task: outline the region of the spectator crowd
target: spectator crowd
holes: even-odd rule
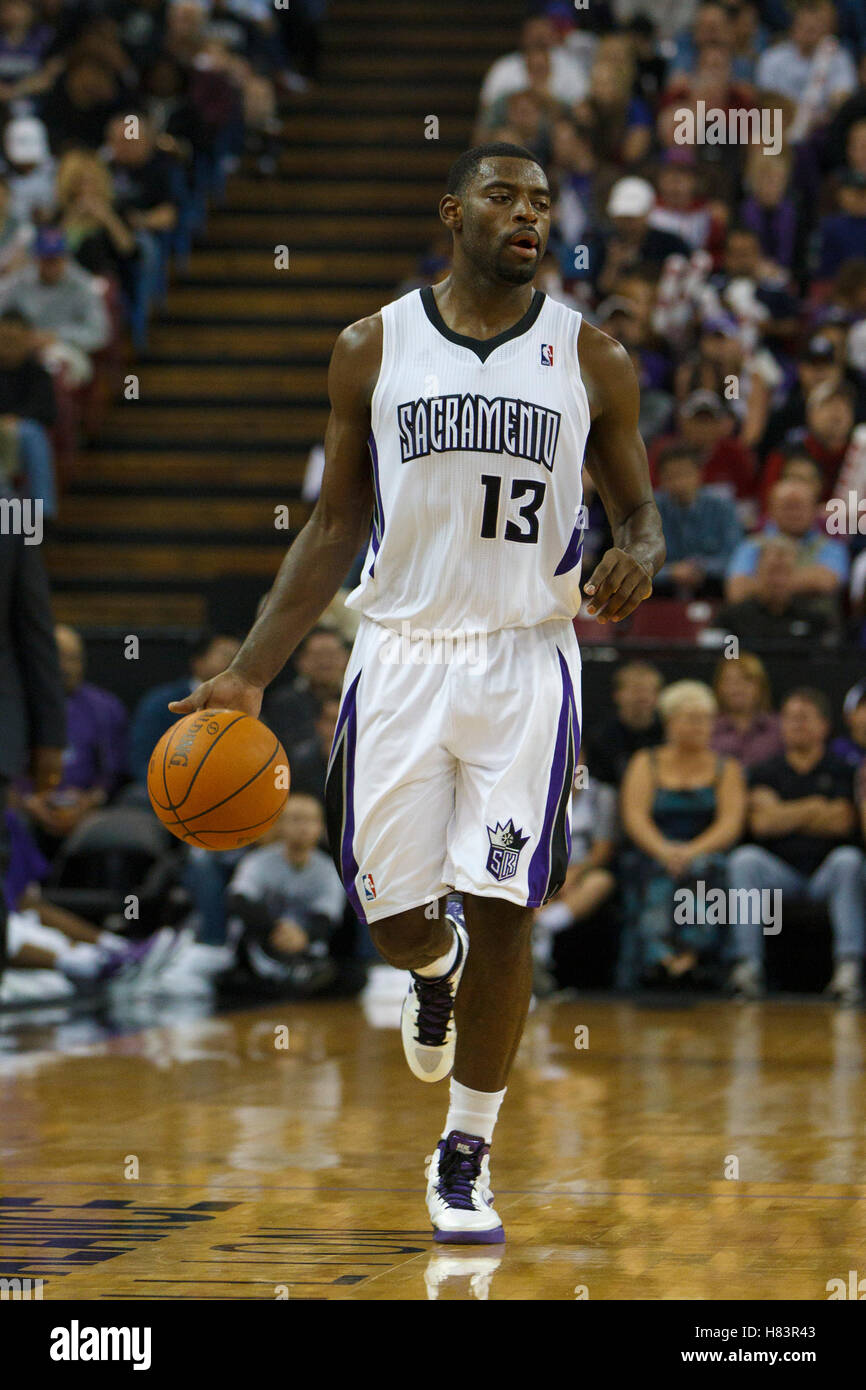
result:
[[[41,504],[44,518],[54,520],[80,441],[98,434],[107,403],[117,392],[129,354],[146,347],[150,316],[165,294],[170,266],[183,266],[194,237],[204,227],[209,203],[220,197],[227,175],[247,153],[253,173],[269,178],[277,169],[280,97],[307,88],[316,75],[323,0],[293,0],[291,7],[247,0],[0,0],[0,483]]]

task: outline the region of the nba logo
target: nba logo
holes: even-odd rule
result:
[[[548,366],[552,366],[554,358],[554,344],[541,344],[541,365]]]
[[[366,900],[374,900],[376,896],[376,891],[374,881],[371,874],[365,874],[361,877]]]

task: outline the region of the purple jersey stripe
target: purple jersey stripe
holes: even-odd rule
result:
[[[333,843],[333,833],[329,830],[332,839],[331,850],[347,895],[354,911],[361,921],[367,921],[355,884],[358,868],[353,852],[354,826],[354,790],[357,731],[357,688],[362,673],[358,672],[347,692],[339,715],[327,773],[330,779],[332,770],[340,775],[342,785],[334,789],[340,800],[339,850]],[[332,790],[326,787],[326,794]]]
[[[384,511],[381,494],[378,452],[374,435],[371,430],[368,441],[371,455],[375,496],[373,526],[371,540],[373,556],[368,573],[373,577],[376,557],[379,550],[384,529]]]
[[[573,531],[567,547],[554,572],[554,577],[568,572],[576,567],[581,558],[583,547],[583,526],[576,526]]]
[[[562,652],[557,648],[563,690],[553,760],[548,788],[543,829],[529,865],[527,906],[538,907],[544,902],[550,877],[552,841],[556,822],[556,814],[562,800],[564,779],[570,761],[569,749],[574,747],[573,738],[576,725],[576,707],[570,673]]]

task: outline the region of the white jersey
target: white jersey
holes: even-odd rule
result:
[[[444,322],[430,287],[413,291],[382,308],[383,360],[373,395],[370,446],[375,496],[372,532],[360,583],[347,598],[347,606],[388,627],[485,633],[575,616],[579,609],[583,520],[581,471],[591,418],[579,364],[578,338],[582,314],[536,290],[527,313],[507,331],[485,341],[454,333]]]

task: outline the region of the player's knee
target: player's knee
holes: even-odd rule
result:
[[[442,953],[442,917],[426,917],[422,909],[415,909],[409,912],[396,914],[369,925],[370,935],[378,951],[389,963],[400,969],[418,968]]]
[[[536,910],[501,899],[467,896],[464,900],[464,908],[470,940],[470,949],[483,950],[488,949],[501,955],[524,950],[530,939]]]

